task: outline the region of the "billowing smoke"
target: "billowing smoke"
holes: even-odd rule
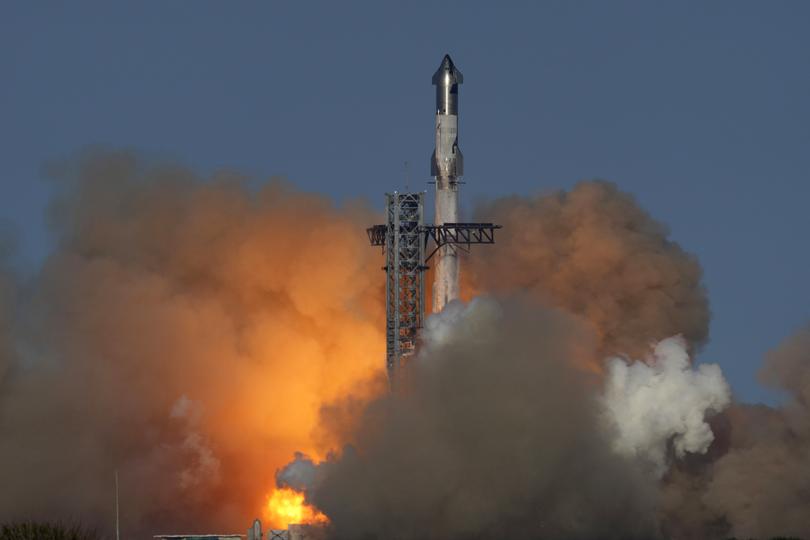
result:
[[[108,530],[113,508],[114,470],[119,469],[123,532],[148,536],[164,531],[239,532],[261,513],[276,470],[298,449],[317,455],[334,444],[316,431],[320,407],[349,393],[361,401],[383,388],[382,281],[377,252],[369,248],[362,229],[376,217],[359,203],[340,210],[323,197],[300,193],[277,181],[252,192],[238,175],[226,172],[204,180],[177,166],[149,165],[127,154],[91,155],[63,169],[62,194],[51,215],[59,244],[29,285],[16,289],[0,286],[0,297],[9,300],[0,313],[0,518],[76,518]],[[25,298],[11,344],[10,315],[17,293]]]
[[[768,357],[763,377],[792,395],[783,408],[728,404],[728,389],[715,367],[691,365],[687,357],[707,339],[709,312],[698,263],[668,238],[666,230],[611,183],[583,182],[567,193],[497,200],[477,210],[479,219],[505,225],[497,244],[474,252],[462,265],[471,304],[456,304],[429,322],[401,395],[387,395],[383,365],[383,277],[379,252],[368,247],[363,228],[379,219],[360,202],[341,206],[273,180],[253,189],[247,179],[228,171],[204,179],[181,167],[146,163],[122,152],[87,156],[62,169],[61,193],[50,214],[58,244],[35,276],[20,276],[8,269],[0,252],[0,518],[76,518],[109,530],[113,508],[113,473],[120,471],[122,528],[128,537],[168,532],[240,531],[260,514],[274,482],[300,489],[332,519],[331,532],[340,537],[693,538],[779,534],[810,535],[807,517],[810,439],[808,329]]]
[[[724,408],[729,399],[728,388],[716,365],[691,370],[681,338],[666,339],[656,346],[645,364],[611,359],[607,380],[579,367],[585,355],[595,362],[598,341],[587,326],[558,311],[514,301],[477,298],[467,306],[456,304],[428,320],[420,355],[410,365],[410,386],[402,394],[385,396],[368,407],[356,433],[342,436],[355,442],[319,466],[301,455],[277,476],[280,482],[303,479],[311,500],[331,517],[334,536],[345,538],[651,538],[660,536],[656,515],[658,479],[668,465],[667,446],[675,448],[673,458],[706,450],[712,439],[705,417]],[[657,399],[672,400],[677,392],[684,392],[671,412]]]
[[[696,259],[668,238],[668,229],[639,207],[632,196],[619,190],[615,184],[599,181],[578,183],[570,192],[561,191],[529,198],[508,196],[483,206],[476,211],[476,220],[500,223],[504,228],[495,245],[471,253],[462,274],[470,277],[471,289],[478,292],[525,291],[541,301],[582,317],[596,330],[603,356],[623,354],[638,358],[646,354],[649,343],[680,334],[692,348],[706,341],[710,315],[705,291],[701,282],[701,269]]]
[[[590,538],[605,534],[606,523],[614,526],[608,537],[645,537],[654,533],[654,491],[630,461],[612,452],[609,442],[612,436],[599,421],[599,405],[590,375],[577,370],[571,357],[594,354],[596,341],[587,328],[562,313],[519,303],[477,299],[467,307],[451,306],[451,313],[441,315],[427,334],[428,345],[411,365],[409,388],[400,395],[385,396],[368,407],[352,445],[323,466],[322,477],[309,498],[332,519],[335,535],[342,538],[533,538],[541,536]]]

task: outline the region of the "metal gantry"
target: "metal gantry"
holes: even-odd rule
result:
[[[398,371],[404,359],[414,353],[419,329],[423,327],[425,294],[424,271],[429,267],[425,264],[440,247],[450,244],[468,248],[472,244],[493,244],[495,231],[501,227],[490,223],[446,223],[442,225],[424,225],[424,192],[402,193],[395,192],[386,194],[386,224],[373,226],[367,229],[369,240],[372,246],[382,246],[387,262],[383,268],[386,272],[386,362],[390,385],[394,387]],[[434,244],[430,253],[426,256],[431,240]]]
[[[383,226],[372,227],[368,232],[372,245],[382,245],[386,256],[386,352],[386,359],[389,381],[393,387],[402,358],[414,353],[418,329],[422,327],[424,315],[424,247],[422,236],[424,217],[424,193],[401,193],[396,192],[386,194],[386,207],[387,223]]]

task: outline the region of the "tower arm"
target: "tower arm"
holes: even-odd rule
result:
[[[469,246],[473,244],[495,244],[495,230],[500,229],[502,226],[489,223],[446,223],[442,225],[428,225],[423,227],[425,233],[424,238],[425,248],[431,239],[435,242],[435,247],[426,258],[428,261],[443,245],[448,245]]]

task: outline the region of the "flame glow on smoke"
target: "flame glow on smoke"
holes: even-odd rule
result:
[[[305,503],[305,498],[304,494],[287,487],[274,489],[268,497],[263,516],[271,528],[286,529],[289,524],[323,524],[329,521],[327,516],[312,506]]]

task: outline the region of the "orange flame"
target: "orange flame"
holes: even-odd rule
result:
[[[305,503],[305,495],[290,488],[276,488],[268,495],[264,515],[271,528],[284,529],[290,524],[324,524],[329,522],[327,516],[314,507]]]

